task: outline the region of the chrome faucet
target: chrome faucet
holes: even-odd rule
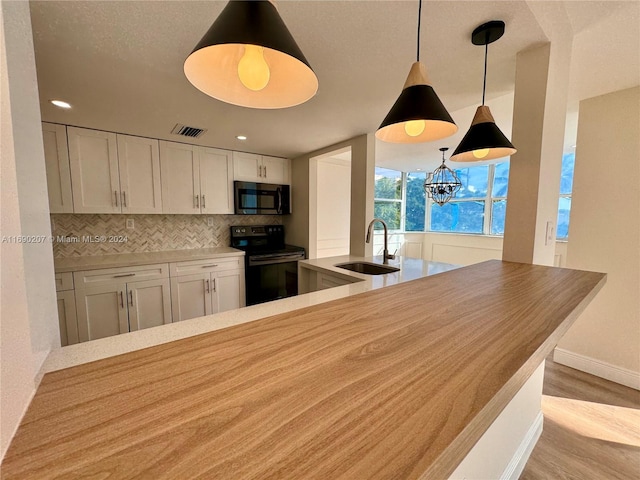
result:
[[[388,229],[387,225],[385,221],[379,218],[374,218],[369,224],[367,233],[366,238],[366,243],[370,243],[374,223],[379,222],[382,224],[384,232],[384,241],[383,260],[383,264],[388,264],[388,259],[395,259],[395,254],[389,254],[388,249]]]

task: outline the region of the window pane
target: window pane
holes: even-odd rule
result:
[[[375,180],[374,197],[377,199],[401,199],[402,181],[402,172],[376,167],[375,170]]]
[[[559,202],[556,237],[560,239],[566,239],[568,236],[569,225],[571,204],[571,197],[560,197]]]
[[[573,179],[575,160],[575,154],[573,153],[563,154],[561,176],[560,194],[572,194],[572,189]]]
[[[462,187],[456,195],[456,198],[477,198],[486,196],[488,187],[488,165],[483,166],[473,167],[470,168],[455,170],[456,174],[462,183]]]
[[[491,228],[490,233],[494,235],[504,235],[504,229],[506,209],[506,200],[492,201],[492,209]]]
[[[426,177],[426,173],[407,173],[406,196],[406,206],[405,231],[425,231],[426,196],[424,188],[424,184]]]
[[[464,202],[449,202],[442,206],[436,204],[432,204],[431,211],[431,230],[445,232],[476,233],[483,233],[484,201],[466,201]]]
[[[503,162],[495,165],[493,185],[492,188],[492,197],[506,197],[507,195],[509,172],[510,162]]]
[[[374,215],[376,218],[380,218],[386,222],[389,229],[394,230],[400,230],[401,208],[401,202],[396,202],[374,201]],[[382,229],[382,225],[377,221],[373,228],[376,230]]]

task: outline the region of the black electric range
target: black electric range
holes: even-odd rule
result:
[[[303,247],[284,244],[284,225],[268,225],[266,226],[231,226],[231,247],[245,251],[245,270],[246,304],[251,305],[296,295],[298,294],[297,261],[305,258],[305,251]]]

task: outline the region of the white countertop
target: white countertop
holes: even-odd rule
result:
[[[244,251],[228,247],[212,247],[210,248],[133,253],[114,254],[76,257],[66,257],[54,259],[54,268],[56,273],[61,273],[108,268],[113,268],[162,263],[208,259],[218,257],[245,255]]]
[[[366,261],[376,263],[383,263],[381,257],[338,256],[329,258],[300,261],[300,267],[320,271],[324,270],[334,275],[341,275],[356,280],[356,283],[305,294],[184,321],[127,333],[92,341],[68,346],[51,351],[43,367],[41,374],[130,352],[220,329],[252,321],[376,289],[459,268],[459,266],[404,257],[389,261],[389,265],[400,266],[401,271],[382,275],[364,275],[335,267],[334,264],[352,261]]]

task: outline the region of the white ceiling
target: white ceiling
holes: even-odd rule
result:
[[[227,2],[165,1],[31,1],[34,42],[43,120],[178,141],[182,138],[169,133],[176,123],[209,129],[198,144],[292,158],[352,137],[375,131],[400,92],[411,63],[415,60],[417,1],[277,1],[281,15],[319,78],[319,94],[303,105],[281,110],[255,110],[225,104],[200,93],[185,78],[182,67],[184,60]],[[574,32],[567,144],[574,143],[577,100],[640,84],[640,5],[639,1],[424,1],[420,58],[426,63],[434,88],[460,128],[457,135],[442,142],[408,146],[376,142],[377,164],[398,169],[430,168],[439,163],[439,146],[455,147],[466,131],[482,95],[483,48],[470,44],[470,32],[479,24],[498,18],[506,22],[506,34],[489,48],[487,102],[503,132],[510,137],[516,52],[548,40],[549,33],[539,11],[546,4],[562,5],[567,28]],[[70,111],[59,110],[47,101],[58,97],[74,105]],[[235,136],[244,133],[249,139],[241,143]]]

